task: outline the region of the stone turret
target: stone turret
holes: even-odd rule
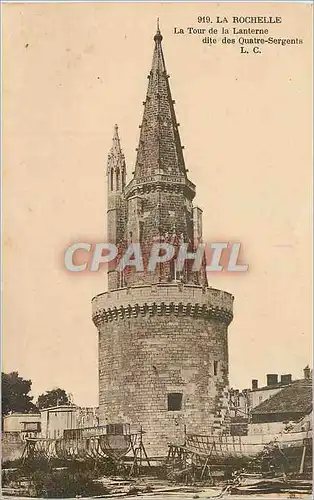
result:
[[[125,158],[121,148],[120,140],[118,132],[118,126],[115,124],[112,146],[108,155],[107,170],[107,237],[108,243],[116,244],[119,248],[124,240],[126,221],[126,203],[124,194],[126,182],[126,167]],[[108,275],[108,285],[109,289],[114,289],[124,285],[123,276],[115,270],[117,262],[113,261],[109,264]]]

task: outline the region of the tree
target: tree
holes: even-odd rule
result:
[[[37,401],[37,405],[40,409],[61,405],[70,404],[70,400],[65,390],[58,388],[54,388],[53,390],[47,391],[39,396]]]
[[[33,397],[28,394],[31,391],[32,381],[24,379],[18,375],[18,372],[12,372],[7,374],[2,372],[2,415],[6,415],[11,412],[37,412],[38,410],[36,406],[32,402]]]

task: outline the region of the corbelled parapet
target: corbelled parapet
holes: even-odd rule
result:
[[[186,315],[196,317],[208,317],[220,319],[229,325],[233,318],[233,302],[234,298],[230,293],[220,290],[212,288],[204,288],[200,286],[177,284],[157,284],[153,285],[136,286],[122,289],[114,290],[100,294],[93,298],[92,303],[92,307],[93,311],[92,316],[95,324],[98,328],[102,323],[121,319],[125,318],[136,317],[141,314],[157,315],[178,314]]]
[[[172,192],[177,194],[182,193],[187,199],[192,200],[195,196],[195,185],[190,180],[183,176],[172,177],[162,174],[157,174],[153,177],[147,177],[139,180],[137,179],[132,179],[125,189],[125,196],[127,199],[133,196],[140,196],[157,191]]]

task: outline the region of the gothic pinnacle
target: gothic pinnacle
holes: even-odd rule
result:
[[[121,147],[117,123],[114,126],[114,132],[112,141],[112,145],[109,152],[108,156],[107,171],[108,174],[113,170],[119,169],[121,173],[123,180],[123,184],[125,180],[125,159]]]

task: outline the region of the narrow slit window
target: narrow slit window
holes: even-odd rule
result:
[[[175,278],[175,263],[173,258],[170,262],[170,270],[171,280],[174,280]]]
[[[144,227],[144,222],[140,221],[139,224],[139,241],[142,242]]]
[[[214,375],[217,376],[218,372],[218,361],[214,361]]]
[[[168,411],[180,411],[182,408],[182,393],[169,393],[168,396]]]
[[[123,288],[125,285],[125,280],[124,271],[120,271],[118,275],[118,288]]]
[[[177,281],[181,281],[182,275],[181,271],[177,271],[176,269],[175,276],[175,280]]]
[[[113,184],[114,174],[113,169],[111,169],[110,176],[110,190],[113,191]]]

